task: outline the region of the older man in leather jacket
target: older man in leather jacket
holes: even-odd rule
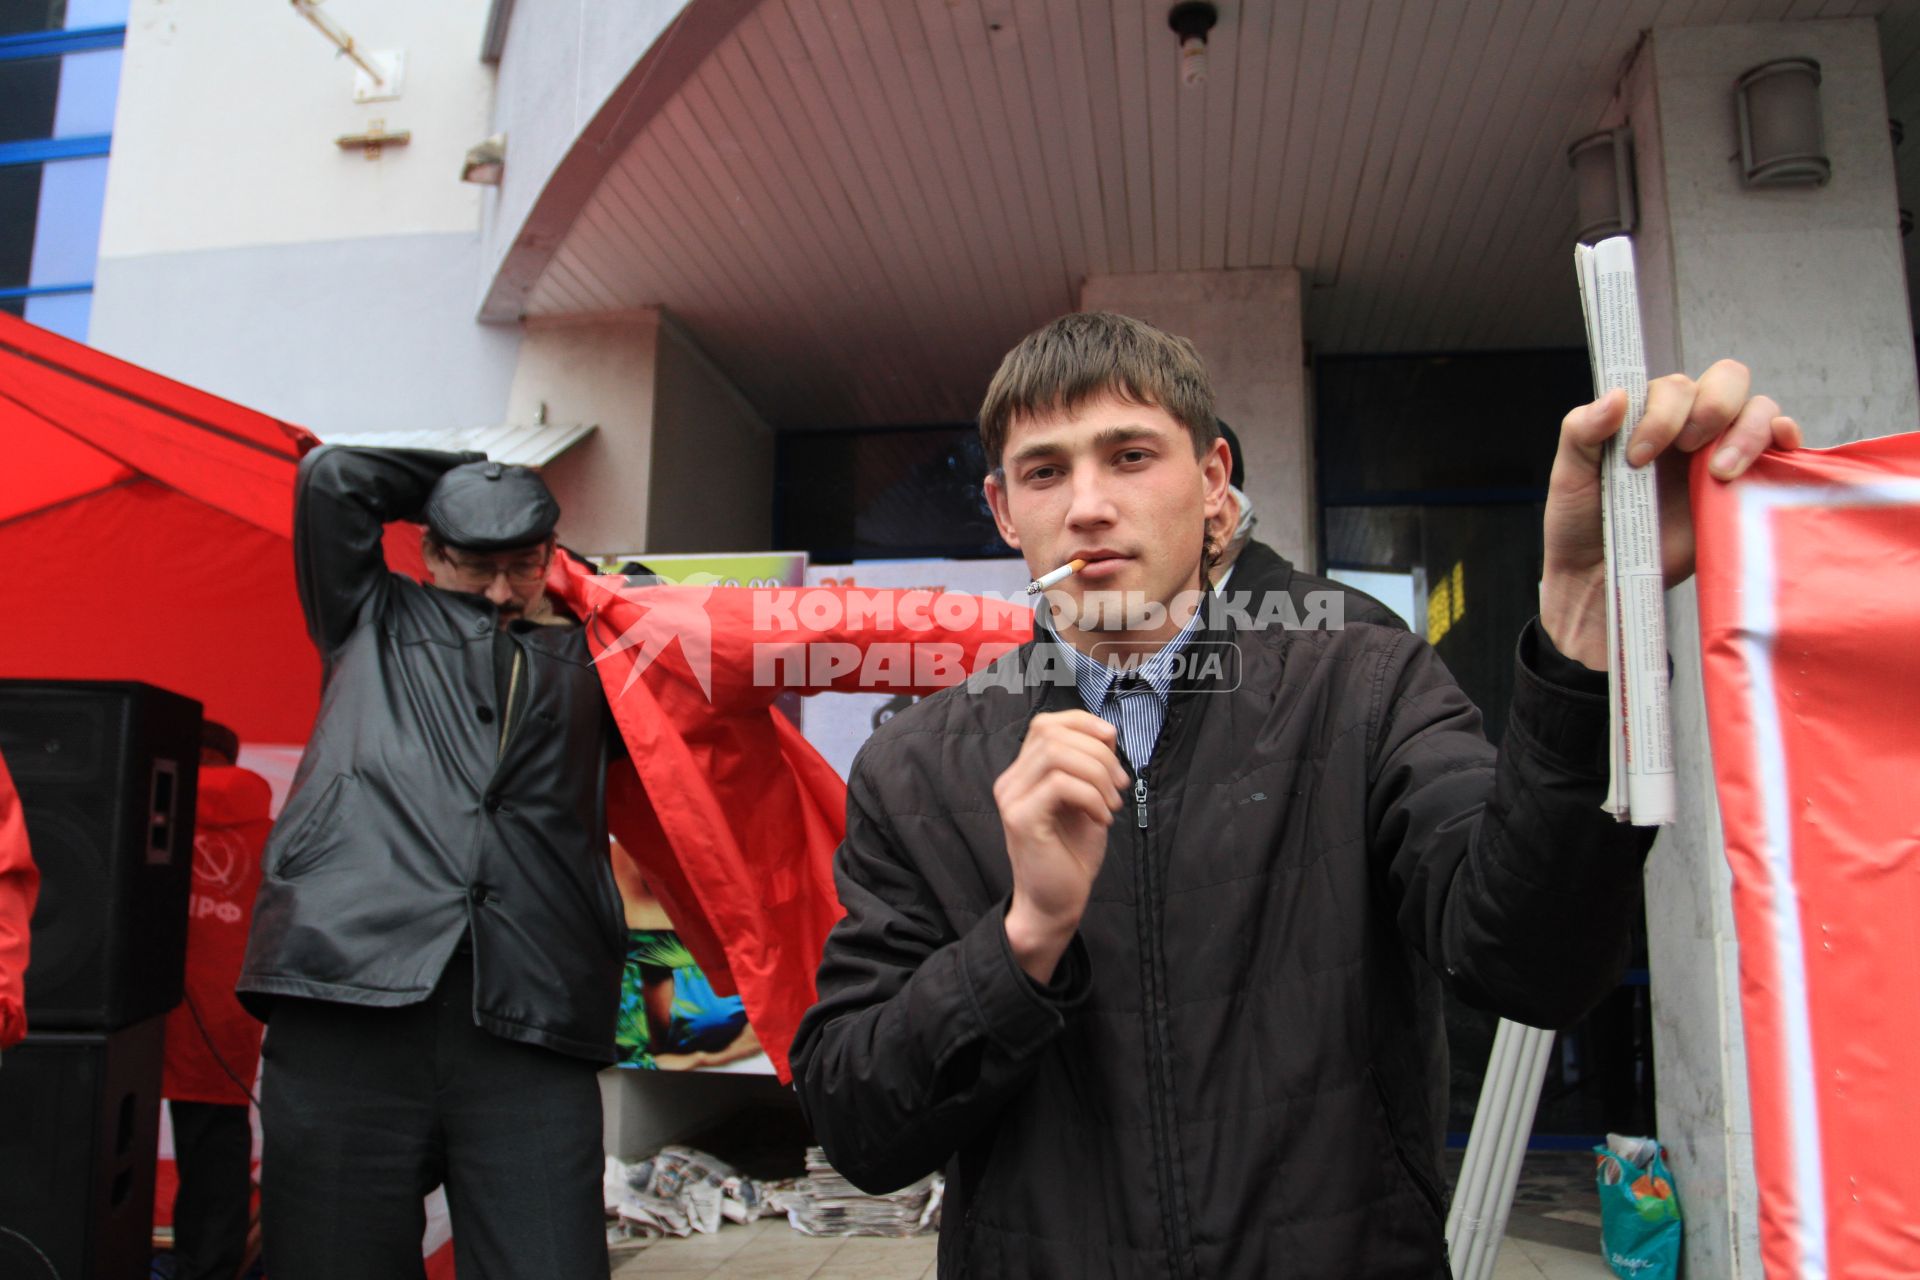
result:
[[[424,1195],[445,1184],[462,1276],[605,1277],[597,1068],[611,1059],[625,936],[609,859],[603,783],[614,734],[581,628],[544,593],[559,507],[535,473],[464,454],[324,447],[303,460],[296,485],[295,552],[300,597],[326,672],[321,711],[269,849],[239,990],[248,1007],[269,1019],[262,1098],[264,1234],[275,1278],[419,1275]],[[381,549],[387,522],[424,518],[430,586],[389,571]]]

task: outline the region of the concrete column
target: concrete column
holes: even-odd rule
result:
[[[1303,344],[1300,277],[1294,268],[1089,277],[1082,288],[1079,309],[1111,311],[1133,316],[1193,341],[1205,361],[1213,383],[1219,415],[1233,426],[1245,453],[1246,489],[1259,519],[1256,536],[1309,572],[1318,568],[1314,467]]]
[[[563,510],[558,536],[568,545],[589,555],[645,551],[655,423],[655,393],[661,318],[655,310],[611,316],[527,320],[507,407],[507,422],[532,422],[545,410],[545,421],[595,424],[598,429],[547,467],[544,474]]]
[[[1641,224],[1636,235],[1650,376],[1682,369],[1696,375],[1717,358],[1733,355],[1751,367],[1755,383],[1801,422],[1813,446],[1910,429],[1920,411],[1877,28],[1870,19],[1657,30],[1643,47],[1626,81],[1624,104],[1634,135]],[[1669,1148],[1687,1215],[1686,1274],[1698,1277],[1761,1277],[1751,1123],[1730,892],[1706,734],[1695,596],[1691,584],[1670,593],[1674,730],[1680,767],[1680,820],[1656,844],[1646,879],[1660,1138]],[[1810,57],[1822,64],[1821,100],[1833,178],[1823,187],[1748,191],[1739,183],[1733,91],[1738,75],[1757,64],[1788,56]]]
[[[647,550],[665,552],[759,551],[772,549],[774,432],[672,316],[665,316],[660,331],[655,396],[651,488],[647,517]]]
[[[664,1145],[683,1140],[747,1107],[798,1107],[793,1093],[771,1076],[711,1071],[665,1071],[610,1068],[599,1072],[603,1111],[603,1145],[605,1153],[629,1162],[654,1154]]]
[[[672,317],[650,310],[615,315],[528,320],[507,406],[506,421],[533,422],[544,404],[547,421],[595,423],[597,430],[546,468],[546,477],[562,506],[561,539],[589,554],[766,550],[771,540],[773,432]]]

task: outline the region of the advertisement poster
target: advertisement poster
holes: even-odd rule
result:
[[[653,574],[671,583],[733,587],[805,586],[808,558],[805,552],[767,552],[759,553],[615,553],[588,557],[602,573]]]

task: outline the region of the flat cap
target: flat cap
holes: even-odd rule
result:
[[[480,552],[508,550],[543,542],[554,532],[560,513],[559,505],[537,472],[529,468],[479,460],[454,467],[442,475],[430,493],[424,513],[428,528],[442,544]]]

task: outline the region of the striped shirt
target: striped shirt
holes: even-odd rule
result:
[[[1196,610],[1184,628],[1156,653],[1132,665],[1132,671],[1121,670],[1083,653],[1058,637],[1045,610],[1040,615],[1042,623],[1069,656],[1078,691],[1084,706],[1115,727],[1126,759],[1137,775],[1149,766],[1165,720],[1171,690],[1179,664],[1179,656],[1201,627],[1204,610]]]

